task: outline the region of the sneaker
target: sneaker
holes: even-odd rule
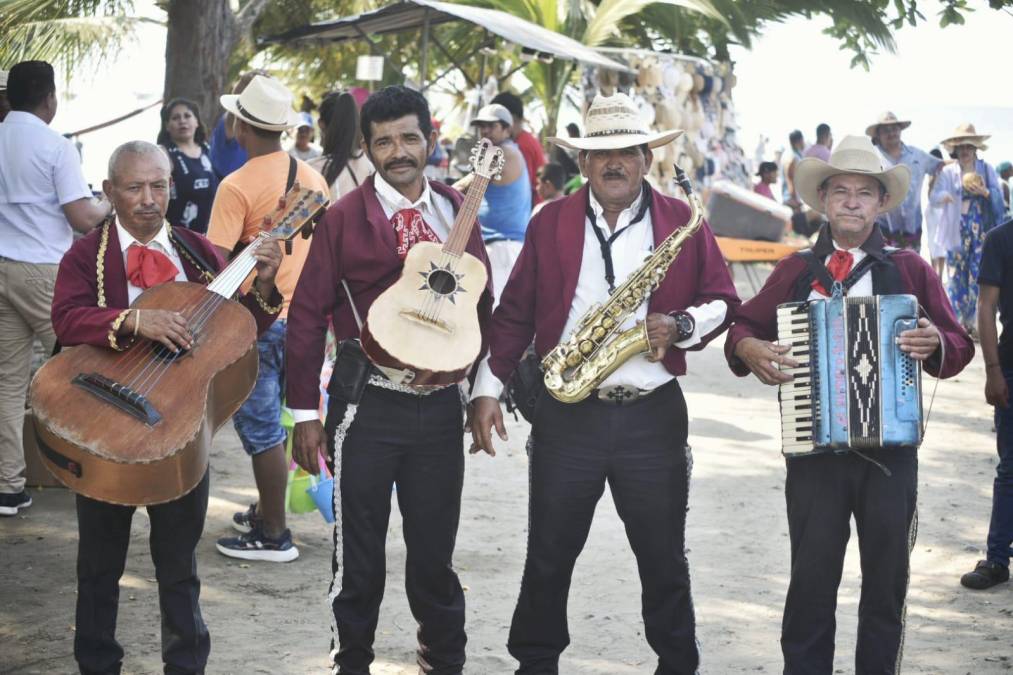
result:
[[[290,530],[286,529],[279,538],[270,538],[265,535],[258,523],[251,532],[235,537],[227,537],[219,539],[216,545],[219,552],[229,557],[247,560],[278,562],[289,562],[298,558],[299,553],[292,541]]]
[[[232,521],[232,525],[235,530],[244,534],[251,532],[257,519],[256,508],[258,503],[252,503],[246,511],[233,513]]]
[[[1009,580],[1009,568],[993,561],[985,560],[980,560],[973,571],[965,574],[961,578],[961,584],[968,588],[976,590],[984,590]]]
[[[0,493],[0,516],[15,516],[20,509],[29,508],[32,504],[32,499],[23,489],[21,492],[12,494],[4,493]]]

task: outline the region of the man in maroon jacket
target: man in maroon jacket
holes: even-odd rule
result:
[[[294,456],[301,466],[316,473],[320,454],[328,455],[334,467],[335,546],[329,599],[334,615],[331,656],[337,673],[367,675],[374,656],[372,646],[385,584],[385,547],[392,487],[396,486],[407,551],[406,591],[413,614],[418,622],[418,660],[424,671],[438,675],[460,675],[465,659],[465,596],[452,564],[463,486],[463,419],[460,390],[456,385],[433,391],[406,386],[400,372],[380,370],[355,357],[360,324],[374,300],[400,277],[405,256],[417,241],[445,241],[463,200],[459,192],[423,177],[425,163],[437,140],[426,100],[416,91],[393,85],[371,96],[361,108],[362,143],[377,173],[330,208],[317,228],[289,310],[288,335],[288,403],[295,417]],[[319,381],[328,322],[341,344],[332,379],[325,428],[318,417]],[[488,265],[477,223],[467,244],[467,251]],[[478,310],[483,333],[491,310],[491,282],[484,291]],[[357,390],[360,372],[368,386]]]
[[[824,453],[788,458],[785,491],[791,549],[791,577],[784,611],[781,642],[786,673],[828,673],[833,672],[836,598],[853,514],[856,522],[861,555],[862,581],[855,671],[858,675],[900,672],[910,551],[916,534],[917,449],[873,448],[857,453]],[[806,157],[796,166],[795,181],[800,199],[829,219],[811,250],[782,259],[758,294],[740,307],[726,341],[726,355],[733,372],[742,377],[752,371],[764,384],[780,384],[793,379],[778,366],[796,367],[798,363],[787,356],[788,346],[776,345],[778,304],[823,299],[838,282],[853,296],[914,294],[925,311],[916,328],[899,336],[900,348],[922,363],[926,371],[940,379],[958,374],[973,357],[973,344],[956,319],[936,273],[915,251],[886,248],[875,218],[901,204],[909,186],[908,168],[900,164],[886,172],[868,138],[851,136],[843,139],[828,161]]]
[[[738,300],[726,266],[707,224],[685,242],[678,257],[648,300],[624,318],[622,329],[644,320],[653,352],[627,360],[583,401],[567,405],[542,392],[535,408],[530,443],[530,527],[525,571],[507,647],[520,664],[518,675],[557,673],[560,655],[569,642],[566,611],[572,569],[587,537],[597,503],[608,483],[641,572],[645,637],[658,656],[657,674],[696,674],[699,662],[684,536],[691,459],[686,404],[676,377],[686,373],[685,351],[699,349],[723,331]],[[689,221],[691,210],[684,202],[663,195],[644,180],[652,160],[651,149],[673,141],[682,131],[650,134],[627,95],[596,98],[585,116],[586,137],[551,141],[580,149],[580,167],[590,186],[545,206],[529,225],[524,246],[489,327],[490,357],[480,370],[473,389],[475,447],[492,454],[491,427],[506,439],[498,396],[533,339],[540,358],[571,334],[580,319],[638,269],[656,246]]]
[[[161,147],[137,140],[114,150],[103,190],[112,203],[116,216],[73,244],[59,265],[51,314],[54,330],[62,346],[88,344],[122,351],[138,338],[158,342],[173,351],[191,347],[193,338],[185,318],[178,311],[128,308],[147,287],[170,281],[208,282],[224,264],[212,245],[203,236],[184,228],[171,228],[164,220],[168,204],[172,168]],[[199,608],[200,583],[196,571],[196,548],[203,529],[208,503],[207,473],[193,491],[171,502],[147,507],[151,527],[150,546],[157,577],[162,618],[162,652],[166,673],[204,673],[211,640]],[[74,653],[82,673],[119,674],[124,651],[115,639],[120,577],[124,571],[134,507],[109,504],[77,494],[79,541],[77,568],[78,583]],[[256,318],[259,333],[267,329],[276,317],[282,300],[273,283],[282,255],[279,246],[260,246],[253,255],[259,260],[254,288],[241,300]]]

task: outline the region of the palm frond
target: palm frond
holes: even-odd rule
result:
[[[604,0],[598,7],[592,18],[588,22],[581,40],[586,46],[598,46],[614,35],[620,34],[623,20],[639,13],[651,5],[666,5],[676,7],[721,21],[725,20],[709,0]]]
[[[115,57],[129,43],[134,39],[136,29],[144,23],[152,23],[151,19],[120,15],[107,16],[47,18],[3,25],[0,29],[0,63],[10,64],[29,59],[56,61],[69,65],[77,64],[90,57],[102,61]]]

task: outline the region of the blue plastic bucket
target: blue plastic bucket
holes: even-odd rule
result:
[[[333,495],[334,480],[331,476],[326,478],[321,478],[314,484],[306,488],[306,493],[311,497],[317,508],[327,523],[334,523]]]

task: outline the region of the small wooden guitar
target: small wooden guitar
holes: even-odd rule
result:
[[[257,263],[252,254],[260,245],[275,245],[273,241],[288,241],[311,226],[312,221],[327,205],[323,193],[292,187],[271,219],[276,225],[271,232],[262,232],[207,286],[189,282],[169,282],[147,289],[131,304],[131,308],[174,310],[186,317],[195,341],[193,348],[174,354],[158,343],[139,339],[123,352],[84,344],[66,349],[47,361],[34,377],[30,393],[39,451],[48,470],[69,489],[100,501],[129,505],[148,505],[172,501],[196,487],[207,469],[211,437],[251,394],[257,375],[256,325],[248,309],[231,299]]]
[[[488,280],[485,264],[465,251],[488,183],[503,170],[504,152],[484,138],[472,150],[472,164],[475,175],[445,243],[419,242],[407,254],[400,279],[380,295],[371,306],[361,336],[362,345],[370,359],[379,366],[413,371],[412,386],[434,386],[451,384],[460,381],[481,351],[481,338],[477,306]]]

